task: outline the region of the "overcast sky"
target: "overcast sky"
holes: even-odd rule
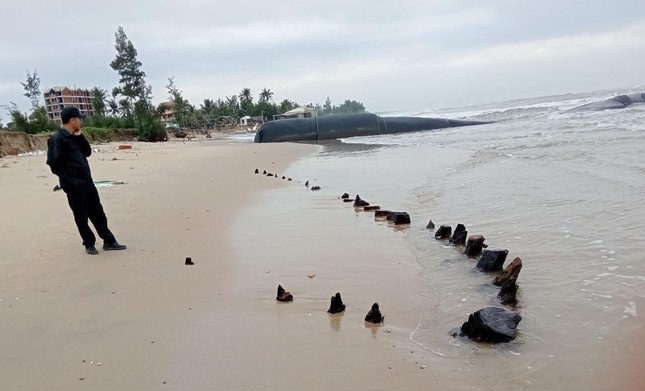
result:
[[[155,104],[166,99],[167,78],[172,76],[190,103],[199,104],[206,98],[216,99],[238,94],[243,87],[250,87],[255,97],[263,87],[273,90],[276,103],[287,97],[301,104],[323,102],[328,95],[335,104],[351,98],[362,102],[372,111],[445,107],[563,93],[645,85],[645,0],[525,0],[319,1],[274,1],[138,0],[131,3],[120,0],[96,1],[3,0],[0,28],[0,105],[13,101],[26,109],[29,105],[19,82],[25,80],[26,70],[38,69],[42,89],[60,84],[88,88],[98,85],[110,91],[119,80],[108,64],[115,57],[114,32],[121,25],[136,48],[153,91]]]

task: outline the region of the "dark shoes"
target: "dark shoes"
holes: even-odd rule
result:
[[[110,250],[124,250],[127,248],[126,245],[119,244],[118,242],[114,242],[112,243],[104,243],[103,247],[102,248],[107,251]]]
[[[90,255],[95,255],[99,254],[99,252],[96,248],[95,246],[88,246],[90,247],[86,247],[86,253]]]

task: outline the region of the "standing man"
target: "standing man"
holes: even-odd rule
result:
[[[61,187],[67,195],[69,205],[74,215],[74,219],[86,250],[87,254],[95,255],[99,253],[95,246],[96,238],[88,224],[88,219],[92,222],[98,234],[104,241],[103,250],[125,250],[126,246],[118,243],[112,233],[108,228],[107,221],[98,193],[93,181],[89,164],[87,160],[92,151],[89,143],[80,130],[84,117],[76,107],[65,107],[61,113],[62,126],[52,135],[48,141],[47,163],[53,173],[59,177]]]

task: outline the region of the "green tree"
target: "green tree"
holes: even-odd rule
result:
[[[327,97],[321,111],[320,110],[320,115],[327,115],[331,114],[333,110],[333,106],[331,101],[329,97]]]
[[[265,88],[264,87],[260,93],[259,98],[260,103],[261,102],[268,102],[272,100],[274,93],[269,89]]]
[[[97,86],[92,89],[91,93],[92,97],[91,100],[92,106],[94,110],[94,115],[101,116],[105,116],[106,110],[107,90]]]
[[[108,108],[110,116],[114,117],[118,116],[119,112],[119,105],[115,98],[113,98],[108,101]]]
[[[250,115],[253,111],[253,98],[252,93],[250,88],[243,88],[238,95],[240,104],[240,108],[244,115]]]
[[[41,94],[40,87],[40,78],[38,77],[37,70],[34,70],[33,74],[26,70],[26,81],[20,83],[25,91],[23,95],[29,99],[31,103],[32,109],[34,112],[40,105],[40,98]]]
[[[182,93],[176,86],[174,80],[174,76],[169,78],[168,79],[169,84],[165,86],[169,95],[169,99],[174,105],[173,107],[175,119],[178,125],[183,128],[188,128],[195,127],[194,120],[194,107],[191,111],[191,105],[187,100],[183,98]]]
[[[117,53],[115,58],[109,65],[120,75],[119,86],[114,88],[112,92],[114,97],[123,96],[119,103],[124,110],[123,112],[128,118],[128,122],[133,122],[139,130],[139,138],[148,141],[157,141],[165,139],[165,132],[159,120],[159,115],[151,102],[152,94],[152,89],[146,82],[146,75],[142,68],[142,64],[137,58],[138,52],[120,25],[115,33],[115,48]]]
[[[284,100],[280,102],[278,110],[280,115],[281,114],[282,114],[298,107],[298,104],[289,100],[290,99],[284,99]]]

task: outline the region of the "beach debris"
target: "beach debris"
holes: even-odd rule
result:
[[[331,301],[329,310],[327,312],[331,314],[334,314],[342,312],[345,310],[346,306],[342,301],[341,296],[339,292],[338,292],[333,296],[331,297]]]
[[[257,174],[259,174],[259,170],[256,168],[254,173]]]
[[[58,185],[55,185],[52,190],[55,192],[63,189]]]
[[[119,145],[118,148],[120,150],[132,149],[132,146],[130,145]]]
[[[357,194],[354,200],[354,202],[353,206],[356,207],[360,207],[369,206],[370,204],[366,201],[360,198],[361,197]]]
[[[267,173],[266,176],[268,177],[272,177],[275,175],[271,173]]]
[[[483,235],[472,235],[468,238],[465,249],[464,254],[468,256],[476,256],[481,254],[483,248],[488,246],[484,244],[485,238]]]
[[[426,226],[427,229],[434,229],[435,227],[435,225],[432,220],[429,220],[428,224]]]
[[[309,181],[307,180],[304,185],[306,186],[304,187],[309,187]]]
[[[441,225],[435,234],[435,239],[446,239],[451,237],[452,233],[452,227],[448,225]]]
[[[501,271],[502,269],[508,253],[508,250],[504,249],[498,250],[485,250],[482,255],[476,266],[480,270],[484,272],[492,272]]]
[[[493,280],[493,284],[497,286],[503,286],[508,280],[513,279],[517,280],[517,279],[522,268],[522,262],[521,258],[517,257]]]
[[[312,186],[311,189],[312,191],[316,191],[321,189],[321,187],[319,186]]]
[[[500,300],[502,304],[511,305],[515,305],[517,302],[516,296],[517,294],[518,286],[515,278],[511,278],[506,281],[502,286],[497,296]]]
[[[293,297],[291,293],[287,291],[285,291],[283,287],[280,285],[278,285],[277,292],[276,300],[282,302],[291,302],[293,301]]]
[[[315,277],[317,275],[314,273],[306,275],[309,277],[307,278],[311,278],[310,279]]]
[[[263,175],[266,175],[267,173],[267,171],[265,170],[263,170]]]
[[[110,160],[113,161],[115,161],[120,160],[116,157],[114,157]]]
[[[375,218],[387,218],[387,217],[391,212],[387,210],[376,210],[375,213]]]
[[[449,242],[455,245],[465,245],[467,236],[468,232],[466,230],[465,226],[462,224],[457,224],[457,225],[453,234]]]
[[[185,265],[194,265],[194,262],[193,262],[191,257],[186,257],[185,260]]]
[[[405,224],[410,224],[411,222],[409,214],[406,212],[389,212],[386,219],[392,222],[396,225]]]
[[[350,197],[348,193],[343,193],[340,198],[343,199],[348,199]]]
[[[379,210],[380,208],[380,206],[365,206],[364,209],[364,211],[368,211]]]
[[[367,314],[364,321],[378,324],[383,322],[384,318],[381,313],[379,307],[378,303],[374,303],[371,308],[371,309]]]
[[[460,330],[453,331],[453,336],[465,336],[477,342],[507,342],[515,339],[517,326],[523,318],[518,314],[499,307],[487,307],[470,314],[467,322],[463,323]]]

